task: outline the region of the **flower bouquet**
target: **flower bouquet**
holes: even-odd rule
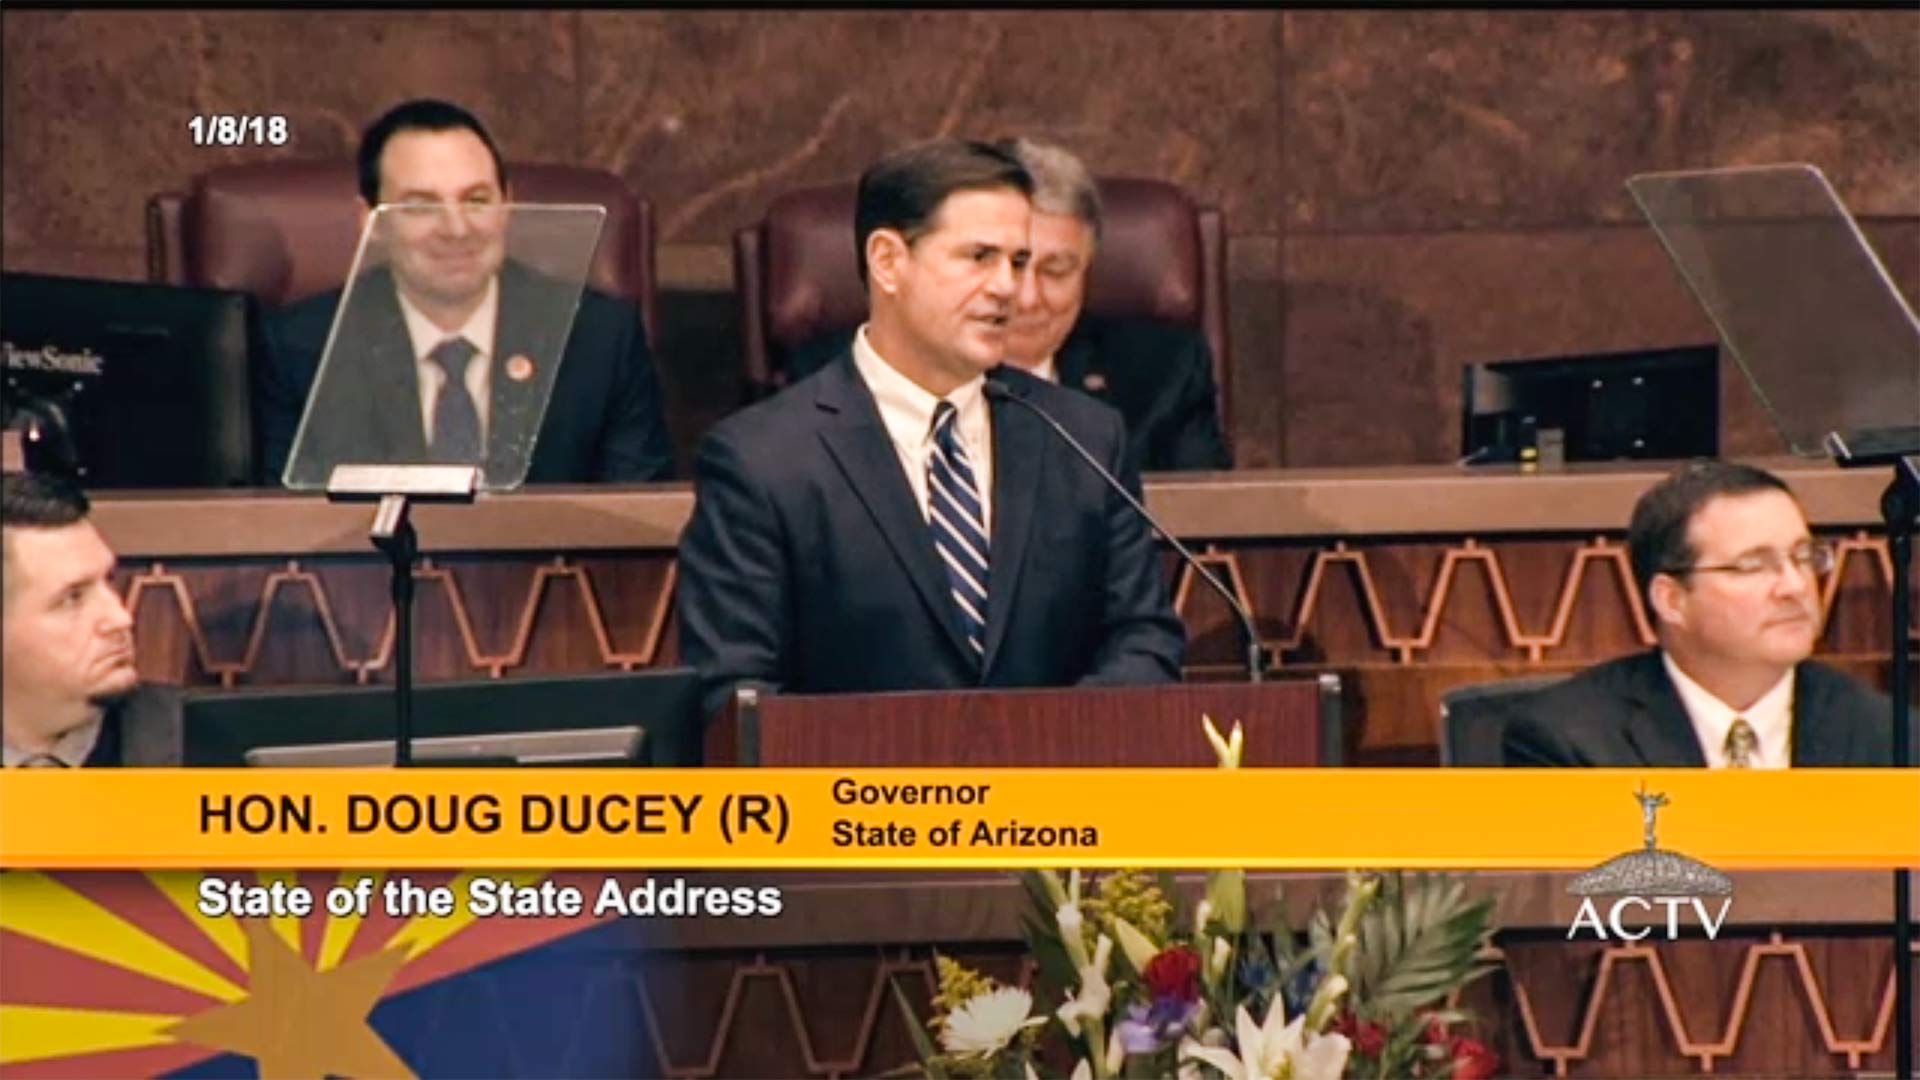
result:
[[[930,1025],[939,1046],[914,1027],[926,1073],[934,1077],[1038,1077],[1036,1046],[1056,1024],[1073,1053],[1072,1080],[1127,1077],[1258,1078],[1416,1077],[1466,1080],[1493,1075],[1498,1060],[1483,1044],[1454,1030],[1466,1017],[1445,1006],[1451,996],[1489,969],[1480,958],[1493,933],[1492,900],[1468,900],[1463,880],[1443,875],[1350,874],[1340,911],[1315,910],[1301,942],[1289,925],[1251,925],[1243,870],[1209,872],[1203,899],[1184,915],[1176,909],[1177,893],[1169,876],[1122,870],[1095,876],[1039,870],[1020,873],[1031,904],[1022,924],[1038,968],[1034,992],[996,985],[947,958],[937,958],[940,984]],[[1205,728],[1223,767],[1239,767],[1242,729],[1224,738],[1208,719]]]

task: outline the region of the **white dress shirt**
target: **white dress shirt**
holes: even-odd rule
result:
[[[1726,747],[1727,736],[1736,718],[1744,718],[1753,729],[1758,739],[1758,745],[1751,768],[1785,769],[1791,765],[1791,737],[1794,673],[1792,668],[1745,711],[1736,711],[1694,680],[1663,649],[1661,658],[1688,715],[1710,768],[1725,768],[1729,762]]]
[[[1057,385],[1061,382],[1055,357],[1049,356],[1037,365],[1027,371],[1036,377]]]
[[[460,329],[450,332],[442,329],[410,302],[403,292],[397,291],[416,363],[423,429],[428,445],[432,445],[434,408],[446,373],[430,356],[434,349],[450,339],[464,337],[476,350],[466,365],[464,381],[472,397],[479,420],[481,441],[485,445],[490,415],[490,377],[497,325],[498,279],[491,278],[482,301]]]
[[[936,405],[942,400],[903,375],[876,352],[869,342],[865,324],[856,333],[853,350],[857,371],[873,395],[881,417],[924,518],[929,516],[928,465],[934,446],[932,423]],[[945,395],[957,410],[956,428],[978,486],[984,527],[992,537],[993,460],[990,413],[983,391],[984,376],[978,376]]]

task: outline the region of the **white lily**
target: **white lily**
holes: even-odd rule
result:
[[[1229,737],[1223,737],[1208,715],[1203,714],[1203,723],[1206,735],[1214,749],[1219,760],[1220,767],[1232,769],[1240,766],[1244,742],[1242,726],[1237,720]]]
[[[1160,950],[1146,935],[1123,917],[1115,916],[1109,919],[1113,932],[1124,954],[1132,965],[1136,973],[1143,973],[1148,965]]]
[[[1257,1025],[1244,1005],[1236,1010],[1236,1036],[1238,1055],[1223,1048],[1207,1046],[1191,1038],[1184,1040],[1179,1051],[1180,1061],[1201,1060],[1232,1080],[1339,1080],[1351,1050],[1350,1039],[1340,1034],[1313,1034],[1306,1031],[1304,1014],[1287,1023],[1281,1001],[1276,997],[1263,1024]]]
[[[1076,1037],[1081,1035],[1082,1021],[1099,1021],[1104,1017],[1111,1000],[1111,990],[1105,977],[1114,944],[1109,936],[1102,934],[1097,941],[1094,955],[1090,962],[1079,966],[1080,986],[1075,996],[1062,1004],[1057,1011],[1057,1015],[1070,1034]]]
[[[1224,976],[1232,957],[1232,945],[1224,938],[1215,938],[1211,955],[1208,959],[1209,967],[1209,974],[1213,979],[1218,980]]]
[[[1332,1019],[1341,999],[1349,988],[1349,981],[1344,975],[1336,973],[1324,978],[1305,1012],[1308,1027],[1321,1031]]]
[[[1001,1051],[1025,1028],[1044,1024],[1044,1017],[1030,1017],[1032,998],[1028,991],[1009,986],[974,996],[948,1014],[940,1032],[941,1047],[948,1053],[969,1056],[989,1057]]]
[[[1110,1035],[1106,1048],[1104,1066],[1109,1073],[1117,1073],[1122,1070],[1126,1054],[1124,1044],[1117,1025]]]
[[[1043,889],[1047,894],[1051,903],[1056,907],[1065,903],[1067,899],[1066,893],[1057,873],[1048,869],[1042,869],[1035,872],[1036,876],[1041,883]]]
[[[1207,875],[1206,899],[1212,913],[1229,933],[1237,935],[1244,929],[1246,921],[1246,887],[1244,870],[1214,870]]]
[[[1058,908],[1056,912],[1056,920],[1063,946],[1077,969],[1090,961],[1085,948],[1083,935],[1084,917],[1075,903],[1069,903]]]

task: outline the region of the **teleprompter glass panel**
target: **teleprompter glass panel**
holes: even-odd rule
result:
[[[1823,174],[1812,165],[1792,164],[1638,175],[1626,184],[1793,451],[1811,456],[1824,454],[1827,435],[1920,427],[1920,322]]]
[[[283,481],[291,489],[323,490],[334,467],[343,464],[476,464],[482,467],[482,490],[511,490],[524,480],[605,216],[600,206],[552,206],[473,200],[455,204],[427,201],[380,205],[370,214],[310,392]]]

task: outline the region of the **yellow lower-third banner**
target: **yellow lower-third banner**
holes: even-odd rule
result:
[[[1812,770],[1739,773],[1698,770],[1210,770],[1200,769],[418,770],[12,770],[0,778],[0,866],[45,868],[728,867],[1010,868],[1027,866],[1575,868],[1631,850],[1668,850],[1723,868],[1875,868],[1920,864],[1920,770]]]

